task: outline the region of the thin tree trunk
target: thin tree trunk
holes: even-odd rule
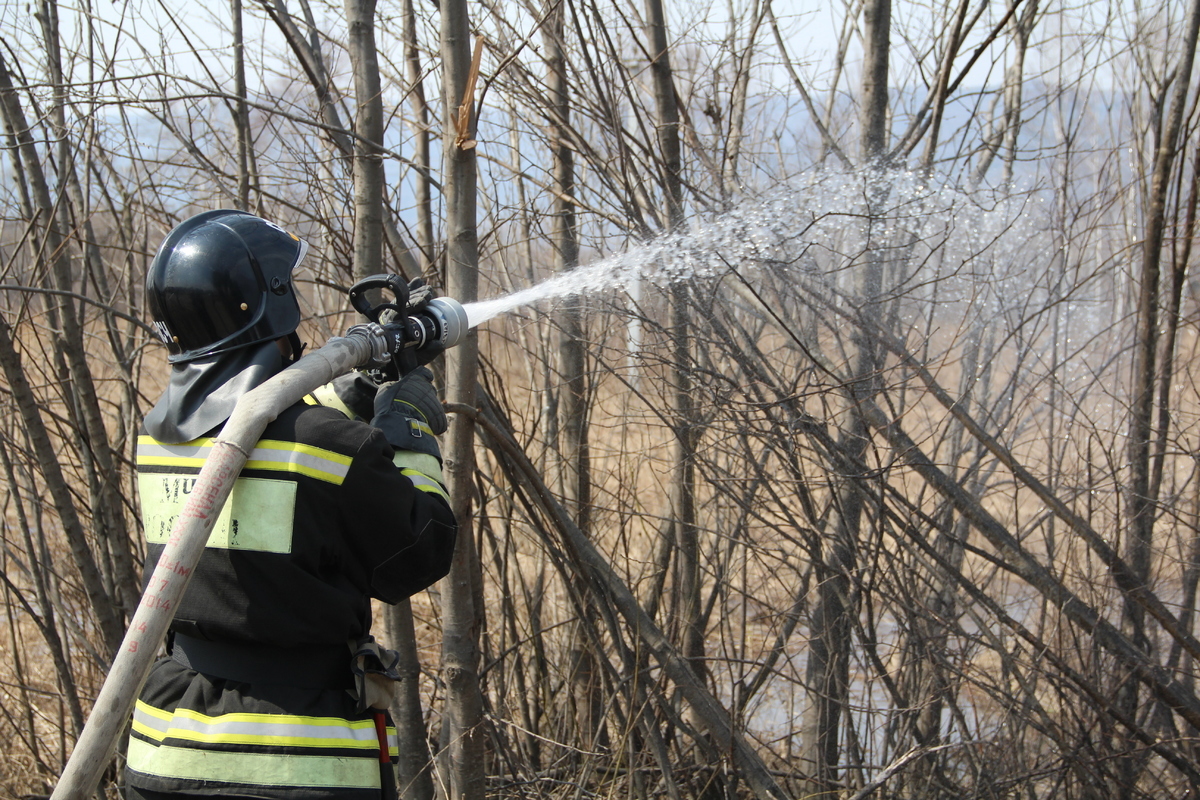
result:
[[[564,31],[564,3],[551,0],[544,39],[548,72],[547,84],[551,123],[550,133],[553,150],[554,200],[552,239],[555,272],[566,272],[578,266],[579,250],[576,228],[574,152],[569,142],[571,103],[562,38]],[[561,435],[562,488],[566,504],[582,530],[589,530],[590,486],[588,462],[586,353],[583,340],[582,300],[577,296],[569,299],[561,315],[562,335],[559,345],[564,390],[559,408],[559,427]]]
[[[349,34],[351,60],[354,70],[356,106],[353,171],[355,219],[353,275],[356,279],[385,271],[382,263],[383,241],[383,169],[381,147],[384,133],[381,85],[374,31],[375,0],[345,0]],[[400,654],[403,679],[396,688],[393,704],[398,735],[402,752],[396,778],[402,796],[414,800],[428,800],[433,792],[426,732],[419,691],[420,667],[410,606],[407,600],[386,609],[385,614],[390,646]]]
[[[400,795],[405,800],[432,800],[435,794],[431,756],[420,691],[420,662],[410,600],[406,600],[387,608],[390,645],[400,653],[403,679],[397,688],[393,709],[402,750],[397,772]],[[413,0],[405,0],[403,31],[410,84],[408,93],[416,121],[413,126],[415,137],[413,161],[418,173],[415,183],[414,196],[418,216],[417,241],[420,274],[432,285],[442,285],[434,269],[429,165],[430,153],[427,107],[425,103]]]
[[[442,672],[447,691],[441,738],[447,767],[443,780],[449,800],[480,800],[484,795],[484,741],[482,696],[479,683],[480,639],[485,613],[479,600],[481,576],[472,516],[474,493],[474,422],[460,413],[452,418],[445,442],[446,480],[459,531],[454,558],[442,592],[443,631]],[[467,0],[441,0],[441,47],[446,128],[443,133],[443,187],[446,211],[446,293],[464,303],[477,299],[478,262],[474,87],[474,78]],[[448,401],[474,408],[477,373],[477,338],[472,332],[462,344],[447,353],[446,396]]]
[[[383,171],[381,145],[384,131],[381,85],[374,30],[375,0],[345,0],[350,57],[354,74],[356,108],[353,171],[354,195],[354,238],[352,271],[355,279],[382,272]]]
[[[15,348],[7,320],[0,314],[0,362],[38,460],[78,571],[104,640],[104,657],[109,659],[120,644],[124,627],[121,617],[112,599],[105,590],[103,579],[87,540],[83,524],[74,505],[71,490],[60,466],[58,453],[41,417],[37,401],[26,378],[20,355]]]
[[[288,13],[282,0],[261,0],[265,8],[285,36],[289,45],[297,55],[316,92],[327,127],[325,131],[339,153],[354,160],[356,198],[360,195],[358,173],[360,157],[382,162],[383,155],[377,143],[382,142],[383,116],[377,60],[373,32],[373,10],[366,20],[372,29],[369,46],[354,40],[363,31],[350,24],[350,50],[354,61],[356,52],[374,62],[374,89],[369,85],[370,75],[365,76],[368,83],[364,86],[358,86],[359,72],[355,68],[356,94],[364,103],[366,98],[374,98],[375,110],[366,109],[367,119],[361,118],[365,110],[360,106],[356,115],[355,133],[360,137],[373,126],[377,126],[379,138],[365,140],[349,136],[342,126],[337,111],[332,82],[324,65],[319,46],[319,36],[307,4],[302,0],[313,41],[306,41]],[[379,171],[379,187],[369,187],[369,177],[361,189],[368,194],[377,191],[381,200],[377,206],[378,224],[382,226],[382,236],[398,262],[402,273],[410,277],[421,273],[421,268],[405,243],[391,215],[386,213],[383,204],[383,172]],[[358,276],[386,271],[381,261],[382,247],[372,261],[369,246],[360,253],[357,244],[354,249],[352,271]],[[347,0],[347,10],[354,0]]]
[[[115,602],[105,587],[105,582],[87,542],[85,530],[59,462],[57,453],[49,437],[11,336],[11,329],[7,321],[0,317],[0,359],[39,458],[42,469],[102,634],[106,657],[111,657],[120,643],[123,633],[123,621]],[[45,238],[37,253],[50,253],[50,268],[59,291],[71,291],[67,249],[54,219],[52,201],[35,145],[6,65],[0,55],[0,110],[11,135],[16,137],[34,205],[35,222]],[[92,382],[82,345],[83,337],[71,300],[65,297],[59,305],[68,358],[79,390],[77,394],[85,413],[97,432],[104,431],[94,390],[89,392]],[[96,451],[108,445],[104,437],[94,439]],[[88,446],[83,440],[76,446]]]
[[[1197,211],[1200,200],[1200,172],[1196,172],[1197,158],[1192,159],[1192,181],[1186,214],[1186,219],[1182,234],[1176,238],[1178,245],[1173,273],[1172,307],[1169,341],[1174,343],[1177,331],[1182,288],[1185,281],[1197,225]],[[1179,616],[1180,626],[1190,631],[1193,626],[1197,585],[1200,580],[1200,528],[1195,524],[1200,508],[1200,493],[1192,497],[1192,532],[1188,555],[1182,566],[1181,582],[1183,599]],[[1159,429],[1158,450],[1154,473],[1156,486],[1161,479],[1167,447],[1167,425],[1169,421],[1169,408],[1160,399],[1159,408]],[[1195,659],[1190,653],[1184,654],[1182,644],[1173,640],[1168,659],[1168,669],[1174,669],[1179,665],[1180,657],[1184,657],[1182,672],[1185,682],[1190,688],[1194,687],[1195,676],[1193,670]],[[1169,390],[1167,372],[1172,372],[1164,369],[1164,376],[1160,381],[1160,396],[1165,396]],[[1164,359],[1169,363],[1174,361],[1173,352]],[[1200,155],[1200,151],[1194,151],[1194,155]]]
[[[434,793],[433,779],[427,733],[420,696],[420,664],[410,601],[406,599],[396,604],[384,607],[390,647],[396,649],[400,657],[398,669],[402,677],[397,686],[392,705],[392,713],[396,726],[400,749],[397,777],[399,796],[405,800],[432,800]]]
[[[80,448],[80,459],[88,475],[92,493],[93,523],[99,541],[111,560],[113,574],[108,580],[114,597],[127,614],[131,614],[140,595],[140,583],[131,550],[119,470],[85,350],[83,328],[70,301],[64,299],[61,309],[69,369],[73,380],[63,394],[79,430],[84,432],[85,446]],[[76,141],[66,121],[67,96],[59,42],[57,3],[45,2],[41,15],[49,71],[56,87],[51,117],[58,143],[57,167],[64,187],[72,202],[59,198],[60,231],[82,230],[84,240],[79,242],[88,274],[103,278],[104,270],[84,191],[80,184],[76,162]],[[76,278],[63,252],[53,257],[55,285],[61,291],[73,290]],[[123,355],[117,345],[113,355],[120,361]],[[81,284],[87,276],[79,276]]]
[[[408,98],[412,109],[413,119],[411,126],[414,138],[412,161],[417,174],[414,184],[413,204],[417,213],[416,234],[420,273],[430,284],[440,287],[444,285],[443,279],[437,272],[432,205],[432,194],[430,110],[425,96],[424,75],[417,33],[417,21],[413,0],[404,0],[403,10],[404,18],[403,30],[408,87]]]
[[[246,100],[246,89],[244,49],[242,0],[231,0],[231,7],[233,36],[234,78],[235,111],[234,116],[236,136],[237,178],[236,196],[238,210],[250,211],[250,192],[251,184],[249,158],[250,140],[249,110]]]
[[[1190,80],[1197,42],[1197,27],[1200,23],[1200,0],[1193,0],[1189,9],[1183,44],[1184,49],[1175,77],[1175,90],[1164,115],[1165,124],[1158,135],[1142,244],[1131,395],[1128,458],[1130,467],[1127,500],[1128,529],[1125,559],[1137,580],[1148,587],[1150,582],[1156,499],[1151,493],[1153,422],[1157,349],[1160,345],[1159,329],[1160,275],[1166,225],[1166,203],[1176,156],[1180,146],[1180,133],[1191,86]],[[1138,647],[1148,651],[1149,643],[1145,630],[1143,607],[1127,597],[1122,608],[1122,630]],[[1131,755],[1118,762],[1119,792],[1123,799],[1134,795],[1142,758]],[[1119,706],[1126,715],[1134,716],[1139,703],[1138,683],[1129,678],[1119,689]]]
[[[855,568],[863,511],[862,488],[859,477],[842,478],[835,488],[834,514],[828,528],[831,535],[818,573],[818,596],[812,614],[806,677],[807,700],[801,718],[802,764],[808,778],[806,789],[811,795],[838,791],[842,716],[848,701],[852,625],[851,574]],[[868,250],[864,263],[854,272],[852,294],[860,321],[851,334],[850,371],[844,382],[844,420],[838,447],[856,463],[864,461],[870,434],[860,408],[863,402],[871,402],[881,388],[879,345],[865,320],[885,318],[879,306],[884,265],[884,244],[875,240],[871,215],[886,194],[883,158],[887,142],[888,68],[891,0],[867,0],[863,9],[864,33],[864,64],[861,91],[861,152],[870,198],[866,238]]]
[[[728,201],[739,184],[739,160],[741,153],[748,96],[753,60],[756,50],[759,30],[770,6],[769,0],[755,0],[747,11],[750,17],[750,27],[744,47],[740,53],[736,52],[736,38],[737,18],[731,15],[729,38],[730,49],[736,68],[731,94],[726,142],[721,171],[722,197]]]
[[[939,143],[941,126],[949,93],[948,89],[951,73],[963,32],[963,28],[970,5],[969,0],[960,0],[945,46],[942,62],[939,68],[932,106],[932,115],[926,139],[926,149],[921,161],[921,169],[927,178],[932,174],[933,166],[937,158],[937,148]]]
[[[18,494],[18,483],[7,443],[0,443],[0,459],[17,514],[17,520],[23,535],[31,581],[33,583],[41,620],[35,620],[50,653],[65,700],[71,714],[74,732],[77,737],[84,725],[85,721],[74,674],[57,623],[46,572],[46,566],[38,556],[38,550],[34,544],[29,522],[24,511],[25,504]],[[30,734],[35,731],[30,724]],[[17,643],[14,637],[13,642],[15,649]]]
[[[992,129],[984,139],[980,159],[972,173],[971,184],[977,186],[982,182],[998,153],[1002,154],[1002,181],[1004,186],[1011,186],[1017,157],[1019,136],[1022,124],[1022,111],[1025,64],[1031,33],[1038,18],[1039,0],[1027,0],[1021,15],[1016,15],[1016,4],[1022,0],[1007,0],[1008,14],[1011,19],[1012,38],[1005,52],[1012,61],[1005,73],[1002,94],[1004,106],[999,130]]]
[[[669,396],[675,433],[672,448],[669,494],[677,552],[676,615],[680,629],[681,649],[700,679],[704,677],[704,636],[698,626],[701,614],[698,531],[695,515],[695,450],[697,435],[690,369],[692,365],[689,291],[682,281],[669,288],[669,326],[672,363]],[[664,7],[661,0],[646,0],[647,34],[650,46],[651,68],[657,117],[657,137],[667,209],[666,224],[670,231],[683,225],[683,171],[679,112],[671,64]]]
[[[944,668],[949,627],[947,622],[957,615],[957,580],[952,576],[960,571],[970,530],[968,520],[948,509],[946,526],[939,531],[932,545],[951,568],[931,575],[931,585],[912,624],[914,629],[904,637],[900,682],[905,691],[904,701],[914,710],[911,732],[915,747],[935,747],[941,743],[943,712],[950,698]],[[990,364],[980,359],[985,326],[981,321],[969,331],[960,375],[958,401],[968,407],[988,400]],[[952,419],[946,450],[949,454],[947,471],[951,479],[962,482],[958,464],[970,448],[964,442],[966,427],[960,419]],[[932,755],[918,759],[901,780],[917,794],[929,784],[939,765]],[[981,494],[985,488],[977,473],[972,478],[970,491]],[[975,443],[974,447],[982,452],[982,445]]]
[[[1004,94],[1005,98],[1005,123],[1003,141],[1003,170],[1002,179],[1005,186],[1011,186],[1014,178],[1014,170],[1018,153],[1019,136],[1022,125],[1022,111],[1024,80],[1024,67],[1030,36],[1038,14],[1039,0],[1028,0],[1020,16],[1013,21],[1012,65],[1006,74]],[[1010,0],[1010,6],[1016,0]]]
[[[558,463],[564,504],[584,533],[590,532],[591,485],[588,434],[588,378],[583,326],[584,299],[577,296],[567,300],[559,317],[561,328],[559,347],[561,398],[557,409],[560,440]],[[566,4],[552,0],[546,9],[547,19],[544,30],[554,187],[552,242],[555,272],[566,272],[578,267],[579,251],[576,228],[574,151],[570,142],[571,96],[563,38],[565,31]],[[591,641],[582,628],[594,625],[591,594],[585,591],[580,599],[584,616],[572,629],[569,672],[581,749],[592,751],[602,716],[600,682]]]
[[[287,10],[284,0],[261,0],[264,8],[283,33],[291,49],[295,53],[315,92],[322,119],[326,126],[325,133],[331,140],[337,152],[347,157],[351,156],[353,148],[338,112],[338,99],[321,53],[320,37],[307,4],[301,0],[312,39],[307,41]]]
[[[863,166],[877,168],[887,146],[888,71],[890,46],[891,0],[866,0],[863,7],[864,39],[863,79],[861,88],[862,94],[860,117]]]

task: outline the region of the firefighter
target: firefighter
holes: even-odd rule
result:
[[[446,430],[446,418],[425,367],[381,387],[356,376],[289,408],[269,424],[246,463],[175,614],[168,640],[169,656],[157,661],[136,703],[128,749],[126,792],[127,798],[394,798],[395,732],[387,713],[397,658],[370,637],[371,597],[393,604],[431,585],[449,570],[456,530],[443,483],[436,435]],[[296,332],[301,317],[291,276],[308,250],[303,240],[248,212],[220,210],[192,216],[169,233],[148,270],[146,293],[155,328],[169,350],[170,382],[144,423],[137,450],[138,479],[150,575],[211,445],[239,398],[298,358],[302,348]]]

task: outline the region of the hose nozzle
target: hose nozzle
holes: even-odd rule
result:
[[[462,304],[452,298],[439,297],[410,306],[410,286],[400,275],[380,274],[362,279],[351,287],[349,296],[352,306],[379,328],[385,353],[377,354],[373,363],[381,381],[404,374],[436,357],[439,353],[462,342],[469,329],[467,314]],[[412,287],[422,287],[423,283],[414,283]]]
[[[433,342],[440,342],[446,350],[457,345],[465,338],[469,329],[466,312],[462,304],[450,297],[439,297],[433,299],[409,316],[409,326],[420,328],[420,333],[405,343],[406,346],[424,347]]]

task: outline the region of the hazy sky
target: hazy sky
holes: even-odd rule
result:
[[[115,71],[120,74],[144,73],[148,60],[172,59],[187,72],[200,70],[192,51],[211,48],[219,58],[228,54],[230,8],[226,2],[209,4],[188,0],[81,0],[82,5],[62,4],[59,11],[62,39],[68,46],[81,41],[80,27],[89,15],[109,54],[116,53]],[[805,64],[820,61],[831,52],[835,36],[834,9],[818,0],[775,0],[773,7],[786,33],[792,58]],[[709,35],[716,40],[724,35],[731,6],[740,14],[746,0],[714,1],[708,4],[680,2],[668,3],[668,25],[694,33],[697,28],[710,27]],[[35,45],[41,37],[28,0],[0,0],[0,34],[14,49]],[[260,51],[283,54],[286,50],[281,37],[256,2],[247,1],[244,23],[246,39],[263,43]],[[341,4],[336,2],[323,8],[314,3],[315,14],[340,15]],[[768,33],[764,41],[772,52],[775,48]],[[386,0],[379,6],[386,13]]]
[[[87,80],[93,75],[114,74],[131,81],[154,73],[165,65],[174,74],[191,75],[211,86],[206,70],[220,83],[231,69],[228,1],[211,4],[189,0],[76,0],[83,5],[60,5],[62,39],[68,50],[80,48],[82,22],[90,18],[114,61],[110,71],[97,64],[88,74],[86,56],[76,61],[74,80]],[[1086,18],[1115,8],[1124,9],[1128,3],[1099,1],[1079,4],[1047,20],[1036,32],[1041,39],[1028,58],[1027,76],[1062,64],[1066,74],[1080,74],[1072,59],[1088,58],[1101,85],[1112,80],[1099,72],[1109,61],[1104,52],[1129,35],[1130,23],[1118,15],[1109,30]],[[827,88],[845,3],[816,0],[774,0],[772,7],[779,20],[790,59],[815,94]],[[279,76],[301,77],[278,32],[255,0],[243,0],[247,10],[244,23],[246,40],[257,43],[248,66],[251,91],[278,84]],[[743,17],[752,0],[668,0],[668,26],[682,38],[693,42],[704,37],[715,44],[725,35],[730,13]],[[933,10],[912,0],[898,0],[893,13],[893,85],[923,85],[929,77],[915,72],[910,65],[912,43],[930,40]],[[28,0],[0,0],[0,35],[10,49],[31,48],[31,53],[19,59],[27,69],[37,69],[40,34]],[[760,50],[758,80],[776,92],[791,90],[791,77],[779,66],[780,58],[771,32],[766,27],[759,32]],[[968,86],[998,82],[1006,63],[1002,46],[982,58],[969,75]],[[313,8],[324,28],[340,31],[341,0],[316,1]],[[995,21],[980,22],[971,35],[976,42]],[[399,6],[386,0],[380,4],[380,15],[394,15]],[[858,47],[851,45],[849,68],[852,77]],[[998,6],[985,12],[997,16],[1003,12]],[[127,98],[132,88],[124,85],[121,94]],[[483,70],[495,64],[489,56]],[[104,95],[103,85],[95,93]]]

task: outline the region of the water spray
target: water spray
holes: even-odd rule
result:
[[[739,280],[783,280],[826,302],[837,303],[849,288],[848,278],[871,242],[906,242],[912,249],[911,263],[924,264],[929,253],[940,254],[931,264],[971,263],[975,265],[1016,265],[1015,273],[1006,269],[985,275],[962,272],[946,284],[959,293],[943,300],[961,303],[968,312],[993,314],[980,300],[986,294],[994,306],[1024,292],[1003,290],[1003,284],[1013,273],[1018,286],[1023,282],[1019,267],[1033,231],[1028,227],[1032,201],[1021,195],[1006,199],[958,188],[953,181],[934,181],[918,174],[868,171],[859,174],[816,169],[758,197],[746,197],[727,210],[694,218],[686,226],[643,241],[632,242],[628,249],[553,275],[534,285],[501,296],[462,305],[468,330],[516,309],[568,297],[627,292],[636,299],[640,287],[666,288],[679,283],[737,275]],[[872,199],[882,195],[888,199],[882,207]]]

